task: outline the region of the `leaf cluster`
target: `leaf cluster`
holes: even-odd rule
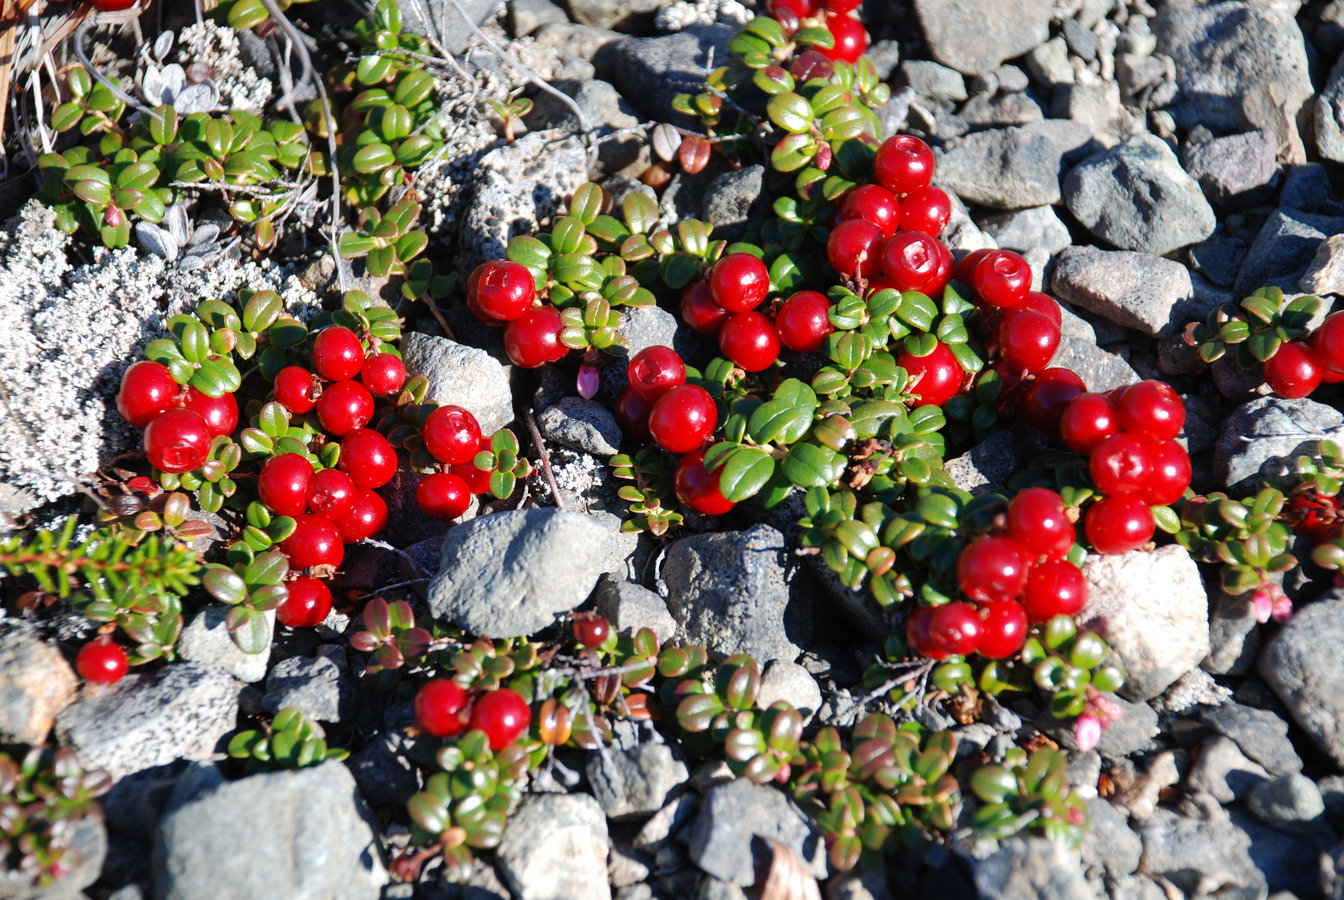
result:
[[[83,821],[101,819],[102,809],[97,799],[112,787],[112,778],[101,769],[85,770],[72,750],[33,747],[19,756],[0,751],[0,867],[29,879],[37,888],[50,888],[83,861],[72,845],[76,830]]]

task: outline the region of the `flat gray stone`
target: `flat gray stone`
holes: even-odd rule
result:
[[[1253,788],[1270,780],[1271,776],[1263,767],[1246,757],[1235,742],[1219,734],[1208,740],[1202,745],[1199,757],[1185,779],[1192,789],[1207,792],[1221,803],[1228,804],[1241,799],[1250,793]]]
[[[672,791],[685,783],[689,775],[685,762],[666,744],[645,742],[627,750],[613,748],[589,752],[586,773],[594,796],[609,819],[618,820],[651,815],[663,807]]]
[[[1144,253],[1125,251],[1108,251],[1086,246],[1069,247],[1058,258],[1051,279],[1051,290],[1059,298],[1118,324],[1154,336],[1165,337],[1189,321],[1203,318],[1209,311],[1194,301],[1190,273],[1181,263]]]
[[[566,397],[542,411],[536,418],[538,428],[545,439],[575,450],[605,458],[615,455],[618,451],[622,436],[620,428],[611,412],[602,404],[579,397]]]
[[[1298,288],[1305,292],[1320,295],[1333,294],[1344,294],[1344,235],[1334,233],[1321,242],[1309,266],[1298,282]]]
[[[736,779],[713,787],[705,795],[699,815],[691,827],[688,840],[688,853],[693,863],[713,877],[745,887],[756,882],[757,863],[768,850],[764,841],[757,838],[777,840],[794,852],[810,873],[819,878],[826,876],[825,849],[820,835],[784,793],[772,787],[755,784],[745,779]]]
[[[757,164],[731,170],[715,178],[706,190],[703,202],[703,221],[713,223],[715,237],[731,241],[741,236],[745,231],[748,220],[764,211],[768,197],[763,193],[764,166]]]
[[[646,117],[658,121],[668,120],[674,95],[696,89],[694,85],[702,83],[712,56],[715,66],[730,57],[726,46],[737,30],[726,25],[696,25],[672,34],[655,37],[626,37],[603,47],[594,58],[600,76],[611,82]]]
[[[916,95],[946,101],[959,102],[967,99],[965,79],[961,73],[953,69],[928,60],[906,60],[900,64],[900,71],[906,83],[915,91]]]
[[[999,248],[1025,253],[1036,248],[1042,248],[1052,255],[1059,253],[1069,246],[1072,240],[1068,228],[1058,217],[1051,206],[1041,206],[988,217],[983,222],[984,231],[993,237]]]
[[[1200,709],[1196,714],[1197,719],[1216,732],[1233,740],[1247,757],[1265,768],[1268,773],[1275,776],[1302,771],[1303,764],[1288,736],[1288,723],[1273,712],[1234,702],[1226,702],[1213,707]]]
[[[1213,476],[1237,497],[1253,493],[1263,486],[1263,472],[1278,471],[1298,455],[1312,452],[1319,441],[1344,438],[1344,414],[1330,406],[1308,399],[1288,399],[1269,396],[1255,399],[1241,405],[1224,421],[1214,455]]]
[[[658,638],[660,645],[667,642],[675,635],[677,623],[668,610],[665,601],[657,594],[637,584],[607,575],[603,575],[594,594],[595,610],[606,618],[619,634],[634,634],[642,628],[650,628]]]
[[[651,162],[651,150],[648,142],[626,131],[638,127],[640,119],[634,107],[622,98],[613,85],[598,78],[556,81],[551,85],[574,101],[586,118],[588,126],[593,129],[593,138],[599,141],[594,176],[622,174],[637,177]],[[554,128],[580,134],[585,128],[573,108],[547,92],[538,92],[532,112],[528,117],[529,128]]]
[[[1334,591],[1321,600],[1298,609],[1281,632],[1266,645],[1258,664],[1260,674],[1285,704],[1297,722],[1338,765],[1344,766],[1344,654],[1339,653],[1340,641],[1344,639],[1344,594]]]
[[[1270,131],[1256,130],[1212,139],[1186,148],[1183,157],[1185,170],[1201,184],[1212,201],[1229,208],[1265,200],[1271,193],[1280,169],[1277,159],[1278,142]]]
[[[1143,842],[1142,871],[1166,878],[1189,895],[1213,894],[1217,890],[1218,896],[1263,900],[1268,890],[1264,877],[1250,857],[1250,839],[1244,831],[1225,819],[1206,821],[1184,817],[1160,807],[1137,828]]]
[[[329,722],[339,722],[348,719],[354,713],[354,693],[352,687],[344,678],[336,662],[325,656],[308,657],[296,656],[280,661],[267,676],[263,707],[273,715],[286,708],[295,707],[308,719]]]
[[[218,667],[241,682],[254,683],[264,679],[269,661],[275,614],[273,610],[266,613],[266,648],[260,653],[246,653],[237,644],[224,623],[228,609],[219,605],[211,605],[198,612],[183,630],[178,643],[178,654],[181,659]]]
[[[776,659],[767,664],[762,673],[761,685],[756,698],[756,706],[766,710],[776,701],[784,701],[803,715],[805,723],[811,720],[822,704],[822,694],[815,678],[802,665],[782,659]]]
[[[607,863],[610,844],[606,819],[601,807],[593,797],[583,794],[535,794],[526,797],[509,819],[496,851],[499,868],[517,900],[575,900],[579,899],[608,900],[611,896]]]
[[[468,410],[476,417],[484,435],[489,435],[507,426],[514,418],[508,369],[485,351],[444,338],[416,332],[407,332],[403,337],[401,349],[409,377],[424,376],[429,380],[429,391],[426,399],[441,405],[456,405]]]
[[[1270,214],[1248,250],[1237,276],[1235,287],[1242,296],[1264,286],[1276,286],[1293,293],[1311,265],[1322,242],[1328,236],[1344,231],[1344,219],[1314,214],[1281,207]]]
[[[1089,390],[1102,392],[1141,381],[1140,377],[1124,358],[1098,346],[1095,341],[1066,335],[1062,335],[1052,366],[1070,368],[1081,377]]]
[[[1060,198],[1059,171],[1061,161],[1059,149],[1045,137],[1016,127],[973,132],[948,142],[945,148],[935,151],[936,169],[939,183],[965,201],[997,209],[1013,210],[1056,204]]]
[[[1091,867],[1103,869],[1108,875],[1114,876],[1131,874],[1138,869],[1142,852],[1142,841],[1129,826],[1126,813],[1105,799],[1097,797],[1086,800],[1090,821],[1090,826],[1083,838],[1081,853],[1083,862]]]
[[[1079,850],[1067,848],[1064,842],[1037,837],[1014,836],[998,843],[984,842],[992,849],[985,855],[959,850],[957,855],[970,866],[972,879],[979,896],[985,900],[1008,900],[1030,897],[1046,900],[1081,900],[1095,896],[1085,879]]]
[[[1006,0],[915,0],[915,10],[931,55],[937,61],[967,75],[980,75],[993,72],[1005,61],[1022,55],[1048,38],[1052,7],[1048,0],[1028,0],[1021,2]],[[984,27],[992,21],[994,27]]]
[[[1325,805],[1320,791],[1311,779],[1301,774],[1289,774],[1257,785],[1249,793],[1248,810],[1264,823],[1285,832],[1311,834],[1324,821]]]

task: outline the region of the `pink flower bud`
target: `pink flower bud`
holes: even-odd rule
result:
[[[1102,727],[1100,720],[1096,715],[1085,713],[1076,720],[1074,732],[1075,740],[1080,751],[1086,752],[1096,747],[1101,737]]]
[[[599,378],[596,368],[586,363],[580,367],[577,378],[577,390],[584,399],[591,399],[597,392],[599,385]]]

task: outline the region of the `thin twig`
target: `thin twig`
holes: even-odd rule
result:
[[[164,118],[151,108],[143,104],[130,94],[123,90],[93,65],[84,47],[84,40],[95,19],[91,17],[85,19],[77,29],[72,43],[77,57],[80,62],[96,81],[103,85],[124,103],[144,115],[161,122]]]
[[[554,477],[549,454],[530,409],[525,412],[525,420],[535,446],[539,454],[545,478],[551,491],[557,507],[561,509],[566,508]]]
[[[377,547],[384,550],[390,551],[402,557],[412,564],[415,568],[431,578],[435,577],[436,573],[429,570],[423,566],[409,554],[402,550],[386,542],[373,538],[365,538],[359,543]]]
[[[411,587],[429,582],[431,579],[426,577],[408,580],[382,586],[375,590],[360,596],[356,599],[360,601],[371,599],[385,592],[405,587]]]

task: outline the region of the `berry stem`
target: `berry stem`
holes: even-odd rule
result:
[[[525,414],[525,420],[534,444],[538,452],[541,461],[543,473],[558,508],[565,510],[566,506],[560,494],[553,472],[550,461],[550,456],[531,411],[529,409]]]

